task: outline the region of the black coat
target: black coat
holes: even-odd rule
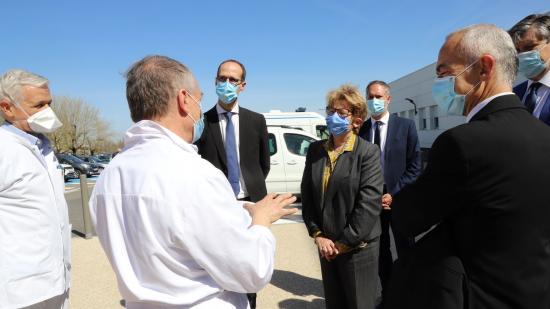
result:
[[[239,106],[239,146],[240,168],[250,199],[254,202],[263,198],[267,193],[265,181],[270,169],[270,159],[268,147],[268,136],[265,118],[260,114]],[[221,134],[219,119],[215,106],[205,113],[205,126],[203,134],[197,143],[199,154],[223,172],[227,176],[227,166],[225,149]]]
[[[352,247],[359,245],[363,241],[370,240],[380,235],[380,225],[379,216],[381,209],[381,198],[383,183],[380,161],[380,152],[378,147],[367,142],[358,136],[352,152],[341,153],[328,184],[323,203],[322,202],[322,183],[323,173],[328,157],[327,153],[323,147],[325,140],[312,143],[308,150],[304,172],[301,185],[302,209],[303,218],[310,235],[319,230],[330,239]]]
[[[470,122],[444,132],[435,141],[430,152],[427,168],[415,183],[404,188],[394,197],[392,219],[396,230],[407,236],[416,236],[439,222],[449,228],[448,243],[441,245],[454,251],[462,263],[467,277],[469,308],[482,309],[550,309],[550,194],[550,128],[529,114],[515,95],[504,95],[494,99],[477,113]],[[435,308],[418,305],[426,300],[412,298],[408,302],[407,308]],[[439,286],[440,293],[450,293],[447,287]],[[438,251],[437,246],[430,246],[434,253]],[[402,295],[390,295],[393,299]],[[428,277],[433,274],[423,273]]]

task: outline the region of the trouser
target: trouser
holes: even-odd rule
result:
[[[380,238],[379,268],[379,274],[382,287],[382,301],[391,276],[392,266],[394,260],[391,251],[390,229],[391,223],[391,210],[382,210],[380,215],[381,221],[381,228],[382,230]],[[392,229],[398,257],[401,257],[407,254],[411,250],[414,245],[414,238],[406,237],[399,234]]]
[[[321,267],[325,299],[326,309],[374,309],[379,285],[378,270],[379,240],[376,239],[369,242],[367,247],[340,255],[330,262],[321,257]]]
[[[69,309],[69,291],[66,291],[66,292],[60,295],[55,296],[38,303],[34,304],[33,305],[21,308],[22,309]]]

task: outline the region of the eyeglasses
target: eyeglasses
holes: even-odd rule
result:
[[[226,81],[230,81],[228,82],[232,84],[232,85],[236,86],[242,83],[243,82],[239,79],[234,78],[232,77],[218,76],[216,79],[216,80],[218,83],[222,83]]]
[[[338,113],[339,116],[343,117],[347,117],[351,115],[352,114],[350,110],[344,108],[336,109],[329,107],[326,108],[326,113],[328,116],[332,116],[335,112]]]

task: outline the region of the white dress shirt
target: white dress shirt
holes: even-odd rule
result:
[[[239,162],[239,169],[240,167],[240,153],[239,120],[239,105],[236,103],[231,111],[234,114],[231,118],[234,126],[235,132],[235,138],[237,149],[237,154]],[[218,114],[219,121],[222,139],[225,147],[225,141],[227,120],[225,114],[227,111],[222,107],[218,104],[216,104],[216,110]],[[241,171],[239,173],[240,192],[236,197],[240,199],[249,196],[246,187],[243,176]]]
[[[378,120],[380,122],[379,127],[380,138],[381,158],[382,171],[384,171],[384,160],[386,139],[387,135],[388,125],[390,114],[386,111],[384,116],[380,118],[382,119],[376,120],[371,117],[371,124],[370,135],[372,143],[374,143],[375,138],[374,137],[375,129],[375,125]]]
[[[133,125],[126,133],[124,150],[114,158],[98,179],[90,200],[90,209],[94,225],[100,241],[117,276],[120,291],[128,309],[179,308],[247,308],[248,304],[245,293],[257,292],[270,281],[274,266],[275,238],[267,227],[252,226],[249,214],[235,198],[231,186],[223,173],[198,155],[196,146],[188,143],[172,132],[153,121],[144,120]]]
[[[487,98],[473,107],[466,117],[466,122],[470,122],[470,121],[474,116],[476,114],[490,102],[494,99],[501,96],[508,95],[516,95],[512,92],[503,92]]]
[[[46,137],[42,135],[31,135],[5,122],[0,128],[0,278],[0,309],[7,309],[25,307],[39,303],[65,293],[70,287],[70,237],[71,229],[68,218],[68,210],[64,195],[64,183],[58,168],[58,163]]]
[[[537,98],[535,107],[532,114],[537,118],[540,118],[540,114],[548,97],[550,93],[550,70],[538,81],[541,85],[537,91]],[[525,103],[525,100],[529,92],[529,87],[536,81],[528,80],[527,87],[526,91],[522,99],[522,102]]]

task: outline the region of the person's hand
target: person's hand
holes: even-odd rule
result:
[[[246,203],[242,206],[248,211],[252,218],[252,225],[260,225],[268,227],[274,222],[281,218],[281,217],[293,214],[297,211],[297,208],[284,208],[287,206],[295,202],[297,198],[288,193],[278,195],[274,194],[269,194],[261,200],[254,204],[250,203]]]
[[[387,193],[382,196],[382,208],[385,210],[391,210],[392,196],[389,194]]]
[[[319,252],[321,256],[329,261],[333,259],[337,256],[339,252],[334,242],[326,237],[320,236],[315,237],[315,242],[318,248]]]

